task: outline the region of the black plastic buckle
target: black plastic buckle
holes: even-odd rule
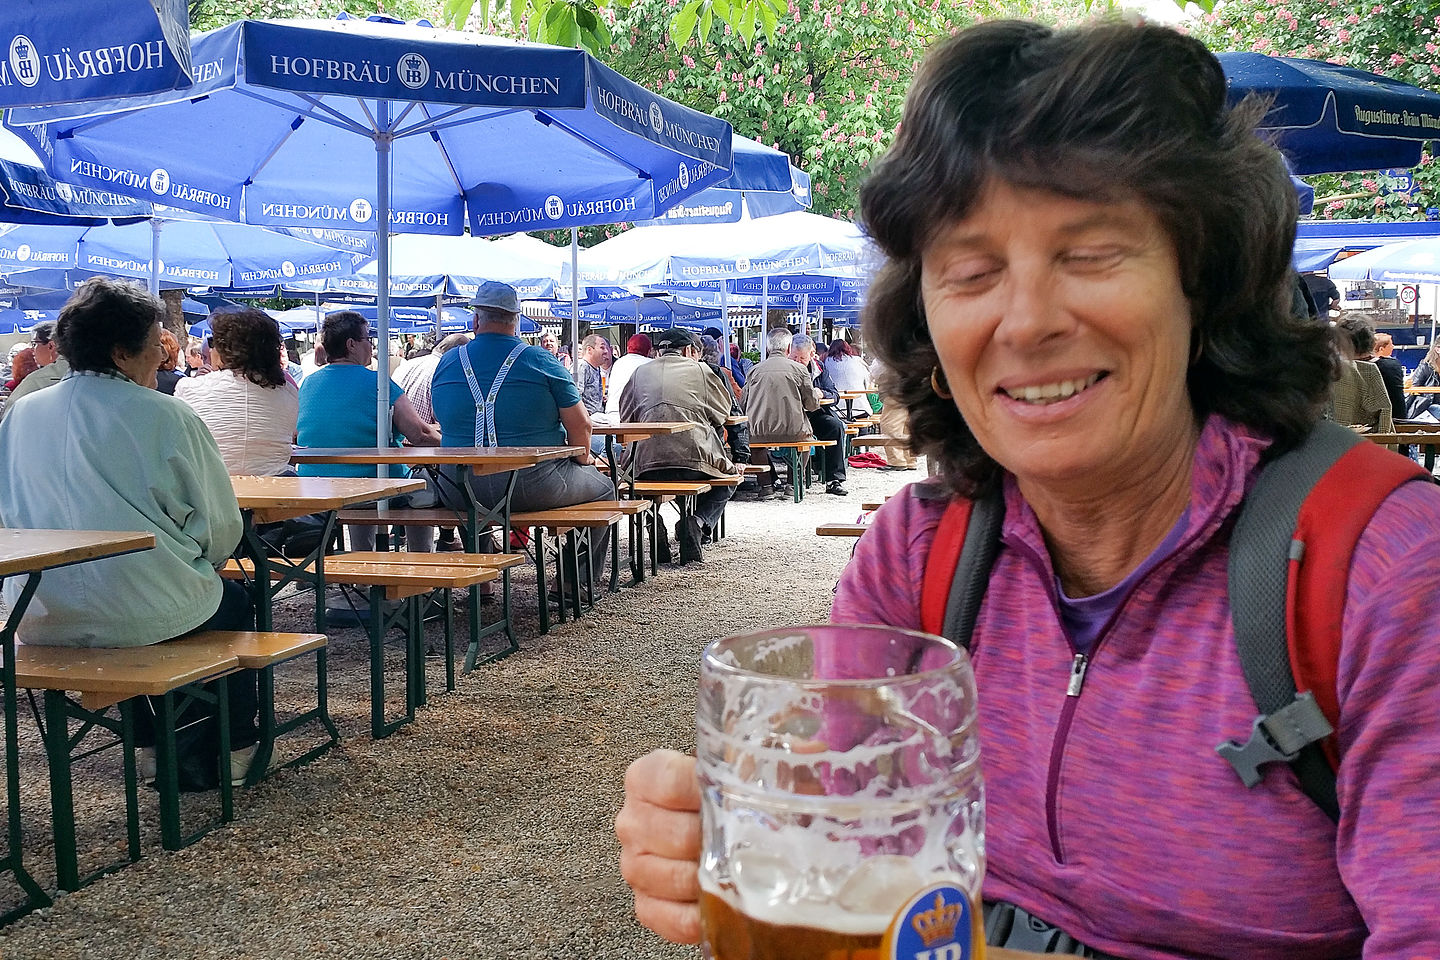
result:
[[[1217,746],[1216,752],[1230,764],[1247,788],[1255,787],[1263,777],[1260,765],[1278,762],[1289,763],[1296,759],[1302,749],[1333,734],[1333,728],[1309,692],[1297,694],[1293,702],[1269,715],[1256,716],[1248,740],[1242,744],[1237,741],[1227,741]]]

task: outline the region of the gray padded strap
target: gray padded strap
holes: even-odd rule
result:
[[[970,649],[973,630],[988,583],[991,569],[999,549],[1004,513],[1003,492],[998,491],[974,501],[964,541],[952,583],[941,634],[966,650]]]
[[[1218,749],[1249,787],[1260,781],[1259,764],[1281,760],[1294,763],[1308,794],[1329,812],[1338,809],[1334,799],[1333,776],[1315,744],[1333,731],[1311,698],[1297,696],[1287,641],[1287,587],[1289,559],[1303,555],[1303,545],[1294,540],[1300,508],[1319,479],[1349,448],[1364,441],[1350,429],[1331,422],[1320,422],[1300,445],[1267,463],[1243,504],[1230,541],[1228,578],[1230,602],[1238,655],[1250,690],[1260,712],[1247,744],[1223,744]]]

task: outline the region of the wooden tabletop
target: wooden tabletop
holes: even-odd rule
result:
[[[0,528],[0,577],[29,573],[106,557],[119,555],[155,548],[154,534],[138,532],[84,531]]]
[[[404,478],[344,477],[275,477],[231,476],[232,485],[241,510],[253,511],[254,522],[267,523],[319,512],[339,509],[348,505],[396,496],[424,488],[425,480]]]
[[[1440,386],[1406,386],[1403,391],[1407,394],[1435,394],[1440,393]]]
[[[355,447],[351,448],[295,448],[291,458],[294,463],[316,464],[320,463],[377,465],[381,463],[423,465],[460,464],[468,465],[473,473],[480,475],[512,471],[537,465],[542,462],[574,456],[582,453],[582,448],[568,446],[546,447],[422,447],[386,448]]]
[[[846,399],[859,399],[868,395],[868,391],[842,390],[837,391],[839,397]]]
[[[1384,445],[1411,444],[1423,446],[1440,446],[1440,432],[1401,432],[1399,433],[1365,433],[1360,435],[1366,439]]]
[[[733,415],[726,418],[725,422],[727,426],[734,426],[748,422],[748,416],[744,415]]]
[[[594,435],[641,438],[652,436],[678,434],[701,426],[701,424],[689,421],[665,421],[663,422],[624,422],[609,424],[596,423],[591,427]]]

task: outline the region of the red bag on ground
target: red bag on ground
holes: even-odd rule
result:
[[[866,452],[854,454],[847,458],[848,466],[860,468],[881,468],[889,466],[888,462],[878,453]]]

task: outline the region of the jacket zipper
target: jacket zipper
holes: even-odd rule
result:
[[[1085,654],[1076,652],[1072,661],[1068,679],[1066,697],[1053,742],[1048,768],[1046,788],[1046,814],[1048,831],[1053,855],[1057,863],[1064,864],[1059,834],[1057,794],[1061,763],[1089,663],[1089,657]]]

